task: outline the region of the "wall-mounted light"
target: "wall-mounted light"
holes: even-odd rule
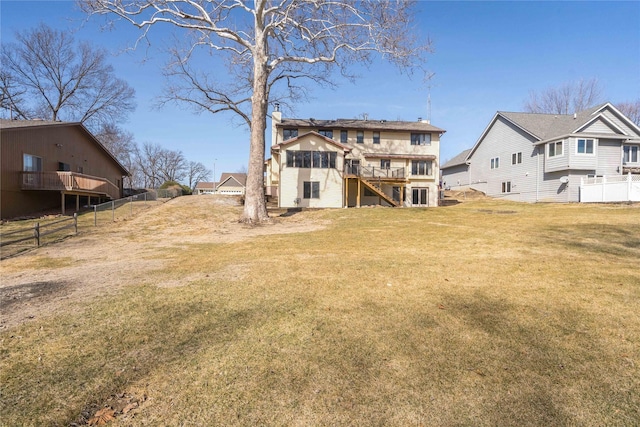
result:
[[[59,148],[61,148],[63,145],[59,143],[56,143],[55,146]]]

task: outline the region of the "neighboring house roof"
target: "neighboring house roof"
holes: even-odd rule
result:
[[[279,151],[283,147],[287,145],[291,144],[309,135],[313,135],[320,138],[326,142],[339,148],[342,149],[346,152],[350,152],[352,149],[344,145],[320,134],[314,131],[310,131],[312,132],[305,133],[296,137],[291,138],[278,144],[271,146],[272,151]]]
[[[129,176],[130,172],[119,161],[81,122],[66,122],[43,120],[16,120],[0,119],[0,129],[3,130],[39,127],[77,127],[95,144],[120,168],[124,175]]]
[[[631,127],[640,131],[638,127],[621,113],[610,103],[604,103],[599,105],[574,114],[551,114],[508,112],[498,111],[485,129],[476,143],[467,156],[467,159],[471,157],[487,133],[492,127],[495,122],[501,117],[530,135],[536,140],[535,144],[544,143],[557,138],[567,137],[577,133],[587,125],[597,119],[601,119],[607,123],[613,128],[623,133],[618,127],[600,113],[607,107],[620,117],[625,123]],[[452,166],[447,163],[446,167]]]
[[[467,160],[468,156],[471,151],[471,149],[466,149],[447,162],[442,166],[441,165],[441,170],[448,168],[457,166],[465,164]]]
[[[215,182],[198,182],[196,185],[195,189],[214,189],[217,183]]]
[[[285,128],[294,127],[307,127],[331,129],[339,129],[378,130],[412,131],[433,132],[445,133],[446,131],[440,128],[433,126],[429,123],[422,121],[398,121],[376,120],[340,119],[333,120],[301,119],[283,118],[280,122],[276,123],[277,127]]]
[[[220,181],[217,187],[223,186],[226,182],[230,181],[234,181],[238,183],[237,184],[243,187],[247,186],[246,185],[247,174],[245,173],[222,173]]]

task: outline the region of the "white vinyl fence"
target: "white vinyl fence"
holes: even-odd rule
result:
[[[589,178],[582,178],[580,188],[580,202],[588,203],[599,202],[640,202],[640,175],[635,175],[629,174],[625,175],[605,176]]]

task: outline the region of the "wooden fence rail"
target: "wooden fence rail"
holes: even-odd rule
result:
[[[22,242],[33,241],[33,245],[38,247],[42,245],[43,241],[43,237],[69,229],[73,229],[73,234],[77,234],[78,230],[78,217],[76,213],[72,217],[63,219],[53,222],[45,224],[40,224],[39,222],[32,226],[26,227],[7,233],[2,233],[0,245],[3,248],[7,246]],[[6,239],[13,236],[24,236],[22,237],[12,238]],[[5,258],[5,254],[3,253],[1,258]]]

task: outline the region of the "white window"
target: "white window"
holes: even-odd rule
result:
[[[283,130],[283,140],[287,140],[298,136],[298,129],[294,129],[286,128],[284,129]]]
[[[512,165],[519,164],[523,163],[522,162],[522,152],[517,152],[519,153],[513,153],[512,156]]]
[[[492,158],[490,161],[490,165],[491,169],[495,169],[499,168],[499,157],[495,157],[497,158]]]
[[[411,170],[412,175],[431,175],[432,173],[432,162],[430,161],[414,160],[412,162],[412,172]]]
[[[563,141],[556,141],[558,142],[553,142],[548,144],[548,157],[562,156],[563,154]]]
[[[623,163],[625,164],[634,163],[638,163],[638,155],[639,147],[637,146],[624,146],[623,149]]]
[[[327,137],[325,138],[333,139],[333,130],[321,129],[317,132],[321,135]]]
[[[431,134],[427,133],[411,133],[411,145],[431,145]]]
[[[428,197],[428,188],[412,188],[412,206],[428,206],[429,202]]]
[[[502,182],[502,193],[510,193],[511,191],[511,182],[509,181],[504,181],[506,182]]]
[[[578,138],[576,147],[578,155],[579,154],[593,154],[594,152],[594,140],[592,139],[579,139]]]
[[[318,181],[314,181],[310,182],[305,181],[303,184],[303,198],[308,199],[315,198],[319,198],[319,183]]]

